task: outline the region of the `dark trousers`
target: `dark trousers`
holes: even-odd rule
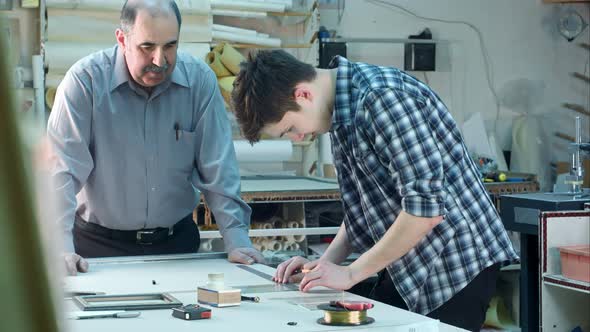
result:
[[[490,301],[495,292],[497,275],[499,270],[499,264],[495,264],[483,270],[465,287],[444,304],[427,315],[428,317],[439,320],[444,323],[459,327],[471,331],[480,331],[481,327],[484,322],[487,309]],[[388,273],[385,270],[379,273],[379,279],[372,292],[371,297],[376,300],[408,311],[408,307],[396,289]]]
[[[130,241],[115,239],[96,231],[94,225],[89,225],[82,221],[78,220],[75,222],[73,232],[75,252],[85,258],[101,257],[124,256],[153,255],[187,253],[192,253],[197,252],[200,244],[200,237],[198,229],[192,218],[191,214],[177,223],[174,228],[174,233],[161,242],[150,244],[139,244],[134,241]]]

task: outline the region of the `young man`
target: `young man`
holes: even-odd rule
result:
[[[90,55],[74,64],[59,87],[48,125],[48,136],[55,154],[52,172],[60,205],[60,223],[65,235],[65,259],[69,274],[85,272],[88,266],[83,257],[123,256],[196,252],[199,246],[199,234],[191,214],[199,200],[199,190],[203,192],[221,230],[230,261],[245,263],[264,260],[258,251],[252,248],[248,235],[251,209],[240,197],[240,181],[228,118],[215,76],[206,64],[187,54],[177,53],[181,16],[177,6],[173,0],[128,0],[124,5],[121,14],[121,28],[116,30],[117,46]]]
[[[304,292],[318,285],[345,290],[378,272],[380,277],[374,291],[374,299],[435,318],[447,323],[471,330],[478,330],[483,322],[488,303],[495,289],[496,275],[500,264],[518,258],[462,140],[459,130],[444,104],[432,90],[411,76],[397,69],[350,62],[342,57],[334,58],[329,69],[315,69],[281,50],[261,51],[244,62],[235,83],[232,98],[234,111],[243,134],[252,143],[258,141],[262,133],[275,137],[285,137],[298,141],[306,136],[330,132],[334,162],[337,170],[345,218],[335,239],[319,260],[311,262],[299,257],[286,261],[278,267],[275,278],[279,282],[293,281],[293,272],[300,268],[309,269],[301,281],[300,288]],[[338,266],[354,250],[363,254],[349,266]]]

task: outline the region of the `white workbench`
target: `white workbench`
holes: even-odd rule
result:
[[[315,309],[315,305],[339,299],[354,300],[368,300],[354,294],[331,290],[324,288],[305,293],[289,290],[249,271],[244,270],[217,255],[187,254],[188,255],[128,257],[104,259],[90,259],[90,272],[72,277],[66,277],[65,284],[66,290],[104,292],[108,294],[123,294],[167,292],[185,304],[197,303],[196,292],[197,287],[206,284],[208,273],[224,273],[226,286],[242,288],[242,295],[256,295],[262,300],[258,303],[242,302],[241,306],[221,308],[212,308],[212,319],[184,321],[171,316],[171,309],[153,310],[142,310],[139,318],[108,318],[77,320],[66,320],[65,325],[69,331],[99,332],[134,331],[148,332],[153,331],[186,332],[203,331],[255,331],[259,332],[296,331],[401,331],[408,332],[431,331],[463,331],[429,318],[374,301],[375,307],[366,313],[376,321],[372,324],[354,327],[337,327],[318,324],[317,319],[323,317],[323,311]],[[71,298],[65,298],[65,311],[76,311],[80,310]],[[259,271],[269,275],[275,273],[273,268],[259,264],[251,266]],[[297,322],[295,326],[287,325],[288,322]]]

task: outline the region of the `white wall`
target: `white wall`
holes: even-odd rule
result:
[[[530,80],[545,88],[536,90],[540,96],[534,99],[532,105],[522,109],[543,120],[540,133],[525,132],[536,145],[531,149],[531,158],[537,159],[548,169],[549,161],[568,160],[567,144],[552,135],[555,130],[574,136],[574,118],[577,113],[562,108],[560,103],[569,102],[585,105],[590,110],[589,85],[572,77],[568,74],[575,71],[588,74],[588,64],[590,52],[581,48],[579,42],[590,42],[590,34],[588,28],[571,44],[557,33],[556,25],[558,14],[570,7],[576,9],[586,20],[590,22],[590,4],[569,4],[561,5],[545,4],[538,0],[418,0],[389,0],[380,3],[392,3],[403,7],[420,16],[437,19],[470,22],[480,31],[491,62],[493,86],[501,100],[507,93],[518,93],[516,101],[524,101],[527,94],[524,89],[512,89],[507,83],[516,80]],[[488,132],[493,132],[496,110],[496,102],[486,79],[485,67],[477,33],[465,24],[452,24],[417,18],[392,7],[376,5],[376,1],[364,0],[345,0],[345,8],[338,23],[338,9],[321,9],[321,23],[329,29],[335,29],[338,35],[347,38],[406,38],[422,31],[426,26],[433,32],[433,38],[441,40],[437,47],[437,71],[428,73],[429,83],[442,98],[459,124],[470,117],[475,112],[482,112]],[[403,44],[362,44],[350,43],[348,47],[348,58],[352,60],[399,67],[403,69]],[[499,143],[504,150],[510,150],[512,143],[512,123],[518,113],[502,105],[496,132]],[[582,116],[585,123],[583,131],[586,141],[590,135],[589,118]],[[414,76],[424,81],[423,73],[415,72]]]

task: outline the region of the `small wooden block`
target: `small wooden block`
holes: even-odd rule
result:
[[[198,287],[197,292],[197,297],[199,303],[207,304],[216,307],[222,307],[235,306],[240,305],[241,301],[241,293],[240,289],[224,288],[226,289],[213,289],[202,287]]]

